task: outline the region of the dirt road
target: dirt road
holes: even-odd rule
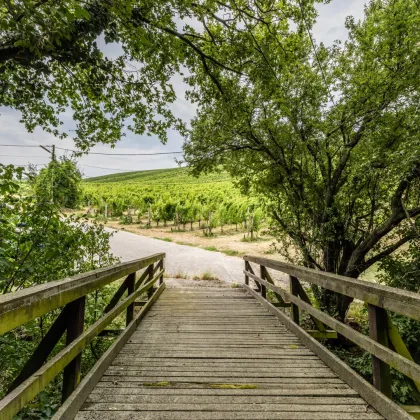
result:
[[[138,235],[123,231],[116,231],[110,241],[112,251],[116,256],[120,257],[122,261],[126,261],[147,256],[155,253],[166,252],[166,271],[169,276],[178,276],[190,278],[196,276],[200,277],[205,273],[209,273],[220,280],[232,283],[243,283],[244,279],[242,272],[244,267],[244,263],[242,259],[237,257],[231,257],[218,252],[209,251],[194,247],[186,246]]]

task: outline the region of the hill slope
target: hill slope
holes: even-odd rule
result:
[[[225,172],[215,173],[204,175],[197,178],[190,175],[187,168],[172,168],[170,169],[162,169],[110,174],[103,176],[89,178],[83,181],[87,183],[103,184],[110,183],[132,183],[148,185],[177,184],[197,184],[219,182],[226,182],[231,180],[230,176]]]

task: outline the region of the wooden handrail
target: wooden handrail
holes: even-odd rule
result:
[[[392,397],[390,367],[402,373],[412,380],[415,387],[420,391],[420,365],[414,361],[386,310],[390,310],[416,320],[420,320],[420,294],[399,289],[337,275],[264,258],[249,256],[244,256],[245,264],[245,288],[253,295],[263,303],[284,322],[287,320],[286,325],[293,326],[293,331],[301,338],[308,340],[307,335],[299,326],[299,309],[304,311],[310,315],[319,331],[308,331],[313,337],[330,338],[322,329],[325,324],[360,347],[372,354],[373,386],[388,398]],[[364,335],[326,313],[314,307],[299,281],[310,283],[337,293],[358,299],[368,304],[369,314],[369,336]],[[287,301],[290,305],[290,319],[266,299],[266,288],[281,297],[282,302]],[[276,285],[268,274],[267,267],[288,274],[290,282],[290,292]],[[368,399],[372,398],[373,406],[378,397],[369,390],[356,373],[351,374],[342,366],[338,366],[343,376],[355,383],[362,389],[367,390]],[[331,355],[322,345],[309,342],[318,355],[337,367]],[[257,276],[251,266],[251,262],[260,265],[261,276]],[[254,281],[258,289],[252,289],[249,285],[250,278]],[[404,418],[399,413],[397,418]],[[391,342],[393,349],[389,346]]]
[[[163,259],[166,255],[163,253],[151,255],[152,256],[118,264],[109,267],[103,268],[60,280],[27,288],[16,292],[10,293],[0,296],[0,335],[36,318],[52,310],[62,306],[117,280],[129,274],[137,271]]]
[[[12,385],[8,393],[0,402],[0,419],[10,419],[47,386],[58,373],[64,370],[63,385],[63,402],[68,398],[80,381],[80,359],[82,350],[110,324],[118,316],[126,310],[126,330],[132,329],[165,287],[163,281],[165,253],[162,253],[78,275],[67,279],[37,286],[0,297],[0,335],[58,307],[65,306],[58,317]],[[126,276],[128,276],[104,310],[104,315],[83,332],[84,316],[84,304],[86,295],[104,286]],[[67,329],[67,342],[65,347],[51,359],[46,361],[48,356]],[[147,291],[149,301],[143,307],[138,315],[134,319],[134,308],[135,300]],[[136,271],[146,269],[136,283]],[[160,285],[158,289],[152,287],[158,280]],[[121,299],[127,289],[127,296]],[[123,333],[124,340],[129,336]]]
[[[316,318],[323,323],[332,328],[340,334],[383,361],[402,373],[414,380],[420,382],[420,366],[368,337],[336,319],[316,308],[290,293],[244,270],[244,274],[263,285],[267,288],[275,292],[283,294],[286,299]]]
[[[401,314],[420,321],[420,294],[415,293],[391,287],[360,280],[307,268],[269,259],[245,255],[243,260],[250,262],[288,274],[301,280],[347,296],[349,296],[373,305]]]

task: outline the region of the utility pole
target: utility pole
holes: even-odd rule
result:
[[[51,160],[54,161],[56,160],[55,147],[55,145],[49,146],[44,146],[40,145],[41,148],[51,154]],[[50,149],[47,148],[50,147],[52,148],[52,152]]]
[[[40,145],[41,148],[51,154],[51,162],[55,162],[56,161],[55,146],[56,145],[48,146],[44,146]],[[52,172],[51,177],[51,201],[53,204],[54,200],[54,197],[53,193],[54,189],[54,173]],[[47,148],[47,147],[51,147],[52,149],[52,151]],[[53,167],[51,168],[53,172]]]

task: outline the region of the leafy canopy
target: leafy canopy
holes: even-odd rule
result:
[[[81,185],[82,175],[76,164],[72,159],[62,158],[58,161],[52,160],[46,168],[41,169],[39,175],[35,177],[35,191],[39,200],[51,200],[56,204],[62,207],[72,209],[78,208],[82,195]]]
[[[217,59],[225,58],[225,65],[240,70],[240,75],[222,69],[215,75],[217,83],[210,81],[202,67],[197,66],[192,69],[190,98],[198,103],[198,115],[192,124],[192,130],[184,148],[186,161],[197,173],[209,171],[220,164],[239,180],[244,190],[262,196],[273,218],[282,253],[294,261],[319,269],[355,277],[415,237],[414,223],[419,225],[420,138],[418,132],[420,53],[420,10],[414,0],[371,0],[365,11],[365,19],[360,23],[349,17],[346,22],[351,38],[344,44],[336,43],[330,48],[320,45],[314,49],[304,23],[310,27],[317,16],[310,2],[300,2],[301,7],[293,8],[292,2],[236,3],[236,12],[222,20],[214,18],[208,25],[206,51]],[[343,317],[349,302],[347,298],[338,298],[337,305],[331,310]],[[322,303],[331,307],[334,298],[325,292]]]
[[[110,1],[98,0],[89,0],[82,2],[75,0],[23,0],[18,2],[8,1],[0,3],[0,105],[11,107],[22,113],[22,121],[30,132],[39,127],[60,137],[66,137],[67,133],[60,128],[65,113],[70,113],[76,127],[74,140],[79,148],[84,150],[99,142],[114,144],[123,136],[126,128],[138,134],[148,133],[157,135],[162,141],[166,141],[166,131],[170,126],[182,129],[182,125],[172,114],[166,105],[176,99],[170,80],[190,58],[191,52],[195,51],[198,57],[204,57],[199,48],[195,47],[186,33],[177,31],[177,22],[200,17],[203,7],[188,0],[182,2],[123,0]],[[211,1],[208,7],[213,8]]]
[[[22,190],[20,181],[23,175],[22,168],[15,169],[11,166],[0,166],[0,294],[6,293],[50,281],[55,280],[115,263],[117,259],[110,254],[109,238],[112,234],[105,231],[103,227],[97,224],[88,224],[80,219],[66,216],[60,213],[60,207],[50,200],[44,200],[38,196]]]

